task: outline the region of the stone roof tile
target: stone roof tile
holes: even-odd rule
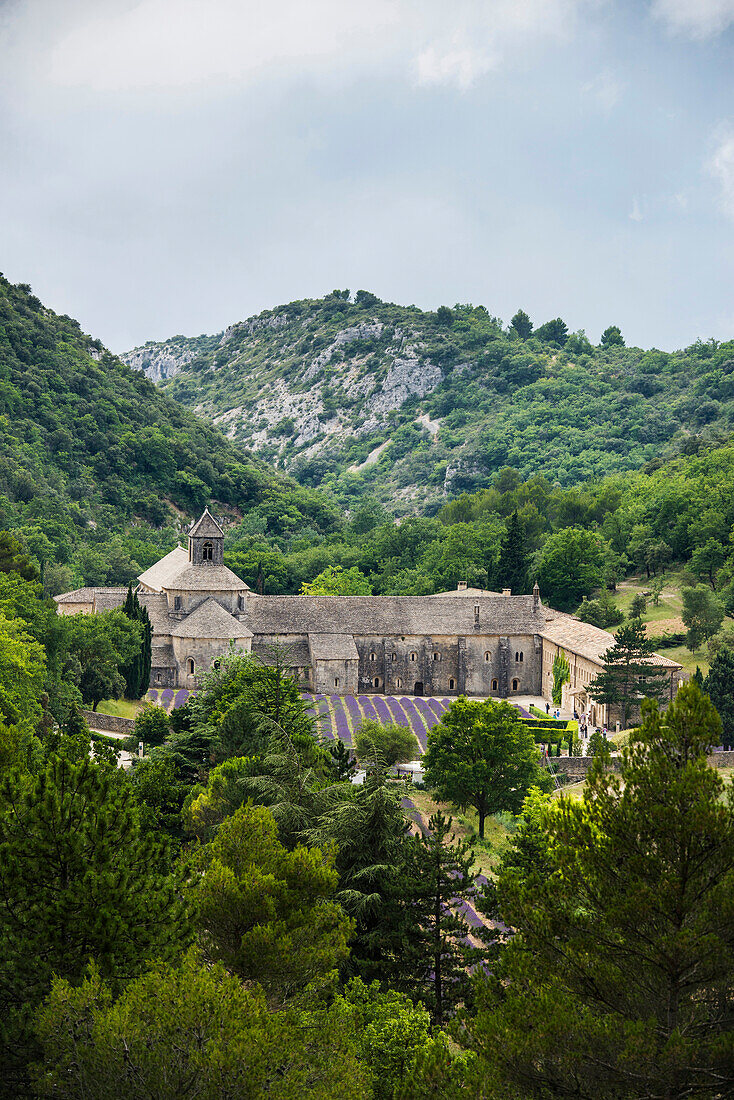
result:
[[[182,547],[178,546],[142,573],[139,578],[140,583],[153,590],[159,592],[170,585],[173,579],[189,565],[188,553]]]
[[[358,660],[358,654],[353,635],[349,634],[326,634],[316,633],[308,635],[309,650],[313,661],[322,660]]]
[[[540,634],[545,622],[544,607],[534,612],[532,596],[507,597],[483,595],[471,600],[457,599],[453,595],[441,597],[383,596],[254,596],[247,600],[247,622],[255,634],[302,634],[402,635]],[[479,607],[479,630],[475,631],[474,605]]]
[[[252,634],[250,630],[231,615],[213,598],[209,598],[184,619],[172,625],[170,632],[172,637],[190,638],[239,639],[251,638]]]
[[[236,591],[244,593],[249,591],[247,584],[234,574],[228,567],[204,563],[200,565],[191,565],[187,563],[186,567],[175,576],[165,587],[169,590],[187,592],[205,592]]]
[[[190,528],[188,533],[189,537],[215,537],[222,538],[224,537],[222,529],[218,523],[211,514],[207,506],[202,515],[196,523]]]

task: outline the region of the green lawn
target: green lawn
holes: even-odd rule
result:
[[[662,578],[664,585],[658,606],[654,606],[649,597],[646,613],[642,616],[643,622],[652,624],[651,634],[677,633],[685,629],[680,621],[682,606],[680,568],[675,568],[666,571]],[[633,597],[639,593],[650,593],[655,578],[648,578],[644,576],[630,577],[618,585],[614,596],[617,606],[628,616]],[[709,666],[705,646],[693,655],[684,644],[673,648],[660,650],[661,654],[680,664],[686,672],[691,673],[699,666],[703,674],[707,674]]]
[[[135,719],[142,706],[143,702],[123,699],[117,700],[107,700],[100,703],[97,708],[97,712],[101,714],[106,714],[111,716]]]
[[[512,833],[503,822],[495,817],[488,817],[485,821],[485,841],[480,841],[476,834],[478,826],[476,811],[461,812],[451,805],[438,803],[432,798],[428,791],[411,790],[409,796],[421,813],[425,821],[439,809],[446,815],[453,819],[453,829],[457,840],[470,839],[475,855],[475,873],[482,873],[489,878],[493,877],[500,863],[503,853],[510,843]]]

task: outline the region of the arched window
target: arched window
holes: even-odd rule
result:
[[[484,658],[485,662],[489,662],[491,658],[491,654],[488,650],[484,654]]]
[[[415,652],[411,652],[410,656],[410,660],[415,663],[417,656]]]
[[[519,687],[519,682],[517,679],[513,679],[512,684],[512,689],[513,691],[517,691]]]
[[[492,691],[495,692],[498,690],[498,683],[497,679],[493,679],[492,682]]]
[[[209,541],[203,543],[202,548],[202,561],[213,561],[213,543]]]
[[[380,677],[375,677],[374,680],[374,685],[375,689],[379,689],[381,685]]]
[[[401,688],[402,686],[402,680],[399,678],[397,678],[396,681],[396,686],[397,688]]]
[[[195,674],[195,663],[193,658],[189,657],[187,660],[187,674]]]
[[[394,662],[397,658],[397,655],[394,651],[391,656],[391,660]]]
[[[524,655],[523,651],[520,651],[519,655],[519,659],[520,663],[522,663],[524,659]]]
[[[522,651],[516,651],[515,655],[515,659],[516,663],[523,662],[524,657]]]
[[[454,690],[455,688],[455,681],[452,677],[449,680],[449,690]]]
[[[376,658],[376,654],[373,650],[373,652],[370,652],[370,661],[373,662],[374,662]]]
[[[441,654],[438,652],[434,652],[433,655],[433,660],[436,661],[440,661],[441,659]]]
[[[340,685],[340,681],[339,677],[335,677],[334,680],[334,686],[337,687]]]

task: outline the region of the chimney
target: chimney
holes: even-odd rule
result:
[[[507,588],[503,589],[502,594],[503,596],[507,597],[511,596],[511,590],[510,588]]]
[[[540,592],[538,584],[536,579],[533,589],[533,610],[536,611],[539,609],[540,603]]]
[[[465,581],[459,581],[457,587],[457,591],[466,591],[467,587],[467,582]]]

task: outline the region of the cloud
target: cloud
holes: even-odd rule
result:
[[[711,37],[724,31],[734,22],[734,0],[652,0],[651,9],[653,16],[666,24],[671,31],[687,35],[696,39]]]
[[[508,64],[534,46],[569,40],[576,31],[580,14],[594,9],[605,0],[451,0],[368,0],[367,4],[340,0],[67,0],[17,0],[13,13],[14,32],[7,41],[16,50],[22,44],[36,77],[56,87],[85,89],[102,94],[134,92],[232,89],[260,81],[290,76],[339,77],[388,69],[421,86],[446,85],[465,90],[494,68]]]
[[[596,101],[603,112],[609,114],[618,103],[623,93],[623,86],[610,71],[606,70],[597,75],[594,79],[582,85],[582,91]]]
[[[727,217],[734,220],[734,130],[728,127],[720,130],[716,139],[716,147],[706,166],[709,173],[718,183],[720,191],[719,200],[720,206]]]

